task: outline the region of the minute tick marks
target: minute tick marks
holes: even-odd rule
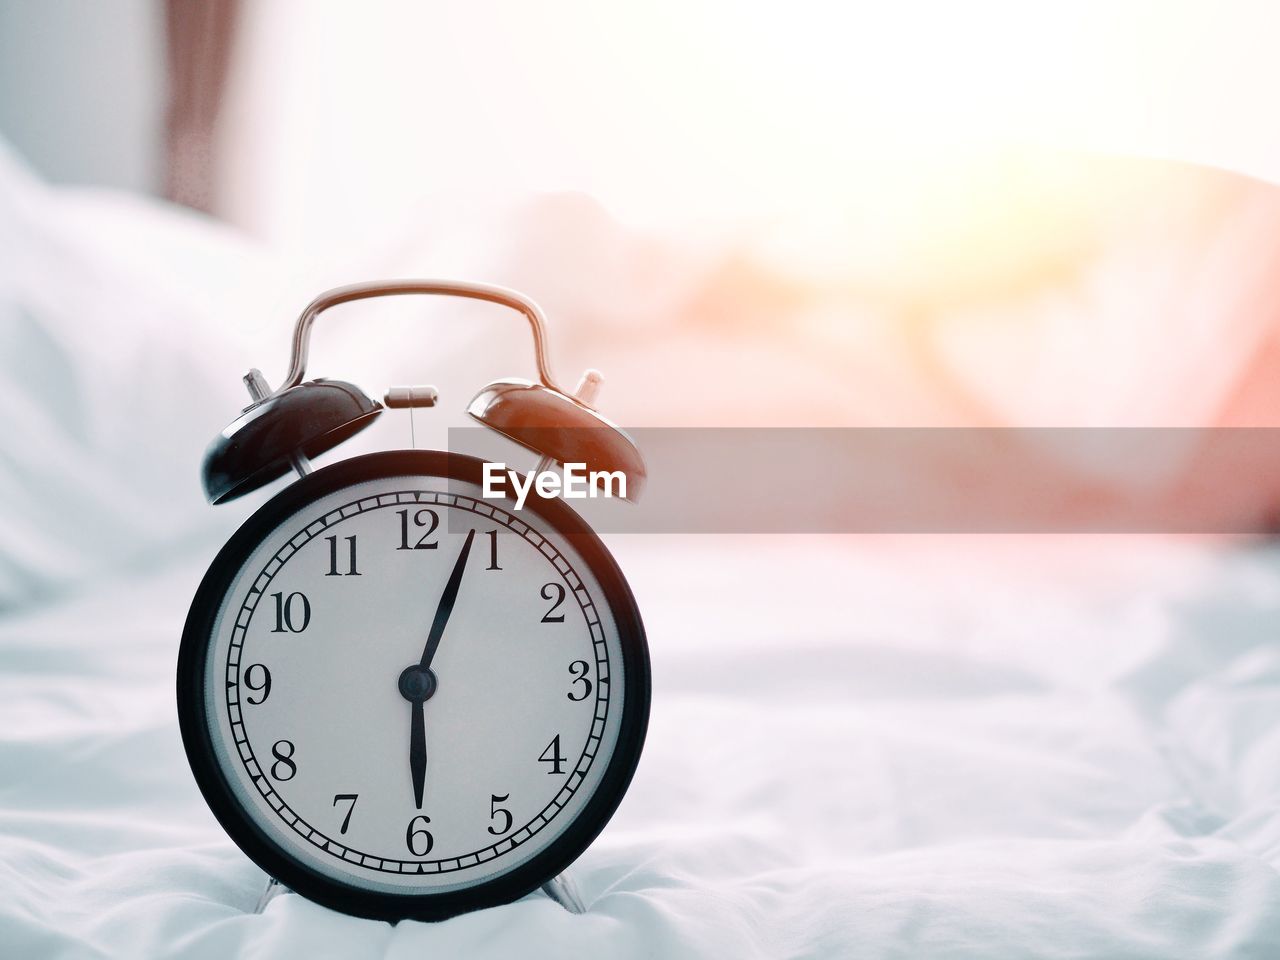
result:
[[[247,785],[270,806],[264,808],[326,860],[381,877],[396,889],[427,877],[472,876],[545,845],[591,791],[612,748],[617,704],[606,684],[617,641],[611,619],[602,620],[591,569],[553,528],[533,526],[477,498],[451,492],[383,485],[372,495],[337,499],[278,528],[280,550],[243,571],[244,604],[233,622],[222,668],[237,684],[227,691],[227,719],[236,736],[243,769],[256,773],[259,744],[289,739],[306,754],[296,778],[249,777]],[[260,594],[249,594],[250,583],[267,594],[292,578],[319,604],[305,633],[264,634],[274,623],[274,608],[264,604],[255,627],[253,612]],[[333,712],[313,696],[325,683],[301,682],[300,666],[337,664],[336,651],[343,651],[339,683],[363,706],[354,712]],[[439,512],[438,550],[398,553],[403,538],[399,513],[407,505]],[[360,536],[360,578],[329,577],[331,537]],[[540,593],[549,576],[565,587],[564,622],[543,621],[548,602]],[[273,675],[270,701],[281,714],[244,706],[241,686],[263,686],[268,667]],[[574,713],[586,686],[569,672],[571,662],[592,662],[591,675],[602,680]],[[558,774],[536,758],[557,734],[564,748]],[[415,633],[430,664],[396,662]],[[334,753],[327,742],[345,737],[359,730],[355,755]],[[368,634],[369,623],[402,624],[378,641],[350,639]],[[403,713],[405,701],[410,706],[410,764],[404,764]],[[413,617],[391,615],[412,595],[422,598]],[[304,730],[266,718],[286,715],[308,717]],[[424,757],[422,807],[415,791],[417,756]],[[362,755],[372,766],[361,774],[351,764]],[[420,742],[415,742],[414,713],[422,717]],[[377,719],[389,708],[394,715],[388,725]],[[353,813],[344,798],[360,795]],[[559,715],[553,704],[562,701],[570,712]],[[502,562],[493,562],[500,534]],[[439,597],[430,589],[444,580]],[[377,665],[378,675],[362,680]]]

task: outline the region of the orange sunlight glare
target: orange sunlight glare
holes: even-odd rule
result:
[[[1265,38],[1275,36],[1280,10],[1254,10],[1244,30],[1235,22],[1231,80],[1220,69],[1226,50],[1213,42],[1228,18],[1219,5],[978,3],[740,4],[719,0],[659,0],[632,8],[589,2],[422,6],[398,4],[317,5],[285,0],[251,7],[239,78],[227,115],[231,218],[266,237],[314,244],[404,222],[418,200],[497,198],[535,191],[575,190],[591,194],[627,224],[663,226],[782,216],[820,224],[836,210],[906,213],[928,195],[931,244],[973,228],[968,191],[979,182],[984,207],[999,198],[987,187],[1011,148],[1034,146],[1175,157],[1249,170],[1278,167],[1249,129],[1220,129],[1223,98],[1261,98],[1276,85]],[[985,217],[1008,227],[1022,215],[1013,209]]]

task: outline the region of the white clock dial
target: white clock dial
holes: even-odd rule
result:
[[[547,848],[569,827],[597,789],[617,744],[624,703],[624,668],[618,630],[600,585],[574,544],[526,510],[518,514],[482,497],[479,486],[452,479],[408,474],[361,481],[326,494],[284,519],[247,555],[222,598],[205,654],[203,695],[211,751],[232,795],[270,842],[313,871],[364,891],[423,894],[464,889],[516,868]],[[427,649],[442,609],[434,649]]]

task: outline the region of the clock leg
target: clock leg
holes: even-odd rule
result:
[[[262,893],[253,912],[257,914],[263,913],[268,903],[277,896],[281,894],[291,892],[275,878],[269,878],[265,888]]]
[[[570,912],[576,914],[583,914],[586,910],[577,887],[567,873],[562,873],[548,881],[541,888],[547,896]]]

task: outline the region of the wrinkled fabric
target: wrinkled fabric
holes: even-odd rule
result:
[[[267,878],[222,834],[189,775],[177,728],[172,684],[182,617],[215,542],[173,557],[169,563],[0,620],[0,938],[5,956],[168,957],[940,957],[1261,957],[1280,953],[1280,549],[1117,538],[631,538],[611,540],[645,615],[653,655],[654,695],[650,733],[637,776],[616,817],[571,871],[589,910],[574,916],[541,895],[440,923],[381,923],[344,916],[287,893],[253,914]]]

